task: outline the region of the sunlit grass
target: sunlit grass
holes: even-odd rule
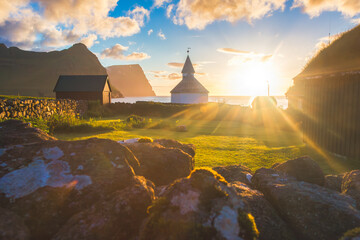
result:
[[[196,145],[196,150],[195,163],[196,167],[210,167],[222,165],[241,164],[246,166],[253,170],[263,167],[271,167],[274,163],[281,162],[301,156],[305,155],[309,155],[321,166],[325,173],[330,174],[343,172],[360,167],[358,162],[343,159],[330,155],[331,160],[325,158],[317,151],[307,146],[303,142],[303,136],[297,131],[284,131],[243,124],[236,121],[196,120],[172,119],[172,121],[177,121],[177,125],[187,125],[188,132],[179,132],[163,129],[133,129],[125,131],[121,129],[123,124],[120,119],[125,119],[125,115],[117,118],[112,118],[90,121],[92,125],[101,126],[113,126],[116,130],[97,134],[82,134],[78,133],[64,134],[57,134],[56,137],[63,140],[76,140],[94,137],[103,138],[108,138],[117,141],[132,138],[144,137],[157,138],[168,138],[175,139],[184,143],[190,143]],[[153,119],[153,121],[158,121],[162,119]]]

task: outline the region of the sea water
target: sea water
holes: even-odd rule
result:
[[[209,96],[209,102],[222,103],[230,104],[231,105],[250,106],[251,103],[254,98],[255,97],[247,96]],[[135,103],[138,101],[149,101],[155,102],[170,103],[171,101],[171,97],[169,96],[151,96],[149,97],[134,97],[116,98],[112,99],[112,103],[120,102],[129,103]],[[276,99],[279,107],[285,110],[288,106],[288,101],[286,97],[284,96],[275,96]]]

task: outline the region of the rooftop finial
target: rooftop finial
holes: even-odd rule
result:
[[[187,54],[189,57],[189,53],[191,48],[189,46],[187,50]]]

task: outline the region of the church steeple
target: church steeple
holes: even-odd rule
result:
[[[182,74],[194,74],[195,72],[194,68],[190,59],[189,54],[186,59],[185,63],[182,70]]]

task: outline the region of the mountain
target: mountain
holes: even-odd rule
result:
[[[44,52],[25,51],[15,47],[7,48],[4,44],[0,44],[0,94],[12,95],[35,96],[55,96],[53,90],[58,79],[59,75],[102,75],[106,74],[106,69],[102,66],[97,57],[82,44],[78,43],[68,49],[60,51]],[[118,97],[122,96],[118,90],[113,88],[113,94]]]
[[[140,65],[136,64],[134,65],[116,65],[108,67],[107,70],[108,76],[109,74],[110,81],[115,88],[120,89],[121,93],[126,97],[154,96],[156,96],[153,90]]]

